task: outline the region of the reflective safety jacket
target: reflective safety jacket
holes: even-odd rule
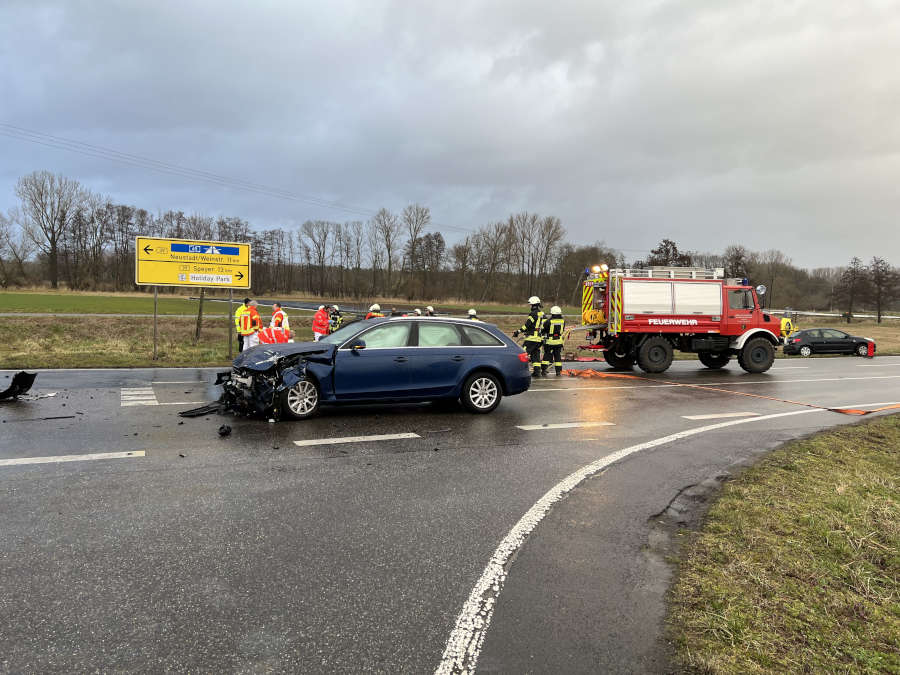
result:
[[[343,320],[343,316],[338,313],[331,313],[329,323],[331,332],[336,331],[342,324]]]
[[[271,321],[269,326],[276,328],[283,328],[287,330],[290,328],[288,318],[283,310],[277,310],[273,312]]]
[[[238,331],[241,335],[246,336],[251,335],[259,329],[260,323],[259,315],[255,308],[249,307],[245,307],[238,318]]]
[[[283,328],[270,326],[259,331],[258,335],[260,343],[266,344],[283,343],[287,343],[290,338],[290,331]]]
[[[371,318],[381,318],[385,316],[383,313],[379,312],[369,312],[365,317],[366,321],[367,320]]]
[[[329,314],[323,309],[317,311],[313,317],[312,330],[314,333],[325,334],[329,333]]]
[[[543,311],[539,310],[533,310],[526,319],[519,332],[525,335],[524,342],[539,342],[543,341],[542,334],[543,323],[545,319]]]
[[[565,319],[561,317],[552,317],[544,320],[543,333],[546,339],[545,343],[550,346],[562,345],[564,341],[563,335],[565,326]]]
[[[242,303],[234,312],[234,320],[235,326],[238,331],[240,330],[240,317],[244,311],[248,309],[248,306]]]

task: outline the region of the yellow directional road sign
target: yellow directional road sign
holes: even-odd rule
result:
[[[250,259],[250,244],[143,237],[136,237],[136,285],[146,285],[222,287],[236,289],[248,289],[251,284]]]

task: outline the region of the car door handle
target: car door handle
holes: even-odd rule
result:
[[[464,361],[465,357],[461,355],[456,355],[452,357],[451,356],[451,360],[457,362]]]
[[[408,358],[404,356],[401,356],[394,358],[394,361],[398,363],[404,363],[408,361]]]

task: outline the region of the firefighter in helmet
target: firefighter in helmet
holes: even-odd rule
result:
[[[381,306],[377,303],[371,305],[368,312],[365,317],[366,320],[373,318],[385,317],[381,310]]]
[[[531,310],[522,327],[518,330],[514,331],[513,336],[518,337],[520,333],[524,335],[524,347],[529,357],[533,370],[533,377],[538,377],[542,375],[541,362],[541,349],[543,341],[542,331],[544,318],[540,298],[536,296],[530,296],[529,301]]]
[[[477,311],[473,308],[472,308],[468,310],[467,315],[470,320],[481,322],[477,315]]]
[[[562,315],[562,309],[558,306],[554,305],[550,311],[550,318],[544,320],[543,333],[545,342],[542,365],[542,371],[545,375],[551,361],[557,376],[562,376],[562,358],[561,354],[564,341],[565,320]]]
[[[430,306],[426,306],[425,312],[425,316],[435,316],[435,312],[433,307],[429,305]]]

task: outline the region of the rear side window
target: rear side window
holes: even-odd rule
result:
[[[823,329],[822,331],[823,337],[833,339],[843,339],[847,337],[845,333],[832,329]]]
[[[463,326],[462,329],[472,346],[504,346],[504,343],[494,336],[484,330],[470,326]]]
[[[394,323],[383,324],[364,333],[360,337],[366,344],[366,349],[379,348],[397,348],[407,346],[411,326],[410,322],[398,322]]]
[[[452,324],[420,322],[418,325],[418,345],[421,347],[430,347],[461,346],[462,342],[461,337],[456,327]]]
[[[821,331],[817,329],[810,330],[804,331],[804,335],[808,338],[818,338],[822,337],[821,335]]]
[[[752,296],[749,290],[728,290],[728,296],[729,308],[735,310],[750,310],[754,309]]]

